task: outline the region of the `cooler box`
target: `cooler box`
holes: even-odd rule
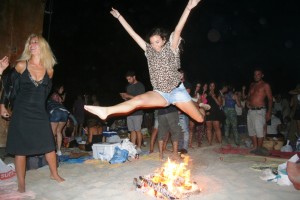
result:
[[[118,135],[118,133],[114,131],[103,131],[103,133],[102,133],[104,137],[110,137],[116,135]]]
[[[112,144],[108,143],[103,143],[99,144],[93,144],[92,146],[93,154],[93,158],[95,159],[99,159],[109,161],[113,156],[115,147],[118,146],[120,146],[120,143],[116,143]]]

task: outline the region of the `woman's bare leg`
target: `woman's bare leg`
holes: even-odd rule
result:
[[[55,151],[51,151],[53,152],[46,153],[45,156],[46,159],[48,163],[50,171],[50,178],[56,180],[57,182],[61,182],[66,181],[63,178],[58,175],[57,166],[56,156]]]
[[[206,126],[207,128],[206,132],[207,130],[206,134],[207,132],[207,138],[209,145],[212,145],[212,121],[206,121]]]
[[[16,171],[18,183],[18,192],[23,193],[25,192],[25,182],[26,166],[26,156],[15,155],[15,161]]]
[[[187,102],[179,102],[175,103],[175,107],[176,106],[182,111],[198,122],[203,122],[205,114],[205,111],[201,108],[202,109],[198,109],[195,105],[193,101],[189,101]]]
[[[65,128],[66,122],[59,122],[57,126],[56,132],[57,140],[57,151],[60,151],[62,143],[62,133],[64,126]]]
[[[119,104],[112,106],[108,107],[92,106],[87,106],[87,104],[84,108],[88,111],[96,115],[103,120],[105,120],[109,115],[114,114],[127,114],[136,109],[148,108],[155,107],[163,107],[167,106],[167,103],[165,99],[158,93],[154,91],[150,91],[143,94],[137,96],[129,100]]]
[[[58,124],[58,122],[51,122],[51,125],[52,131],[54,135],[55,138],[56,136],[56,132]]]
[[[217,139],[218,143],[220,143],[221,145],[222,141],[222,135],[220,126],[220,122],[218,121],[213,121],[212,124],[213,122],[213,126]]]

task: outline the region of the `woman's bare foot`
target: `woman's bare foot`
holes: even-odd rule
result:
[[[96,115],[103,120],[105,120],[106,119],[108,115],[107,113],[107,109],[106,107],[94,106],[90,106],[86,105],[85,104],[84,109],[91,113]]]
[[[163,162],[164,161],[165,161],[163,157],[163,154],[161,153],[159,153],[159,160]]]
[[[288,161],[287,164],[287,170],[288,176],[290,180],[293,184],[295,188],[295,189],[300,190],[300,164],[295,163]]]
[[[60,183],[65,181],[65,179],[64,179],[58,175],[56,176],[51,175],[50,178],[50,179],[55,180]]]
[[[25,186],[20,186],[19,184],[17,192],[18,191],[20,193],[24,193],[25,191]]]

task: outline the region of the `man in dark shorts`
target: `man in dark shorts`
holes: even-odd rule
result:
[[[158,132],[159,152],[159,157],[162,161],[163,159],[163,147],[164,141],[170,132],[172,141],[173,147],[173,154],[171,158],[176,159],[180,158],[179,157],[178,152],[178,139],[183,136],[182,133],[183,135],[182,129],[180,125],[178,111],[176,107],[172,105],[169,106],[158,110],[158,124],[159,122],[158,128]]]

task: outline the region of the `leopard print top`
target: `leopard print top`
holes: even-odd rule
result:
[[[171,44],[169,40],[164,46],[160,52],[155,51],[151,46],[151,45],[147,43],[146,46],[145,56],[146,56],[148,63],[149,72],[150,76],[150,80],[153,87],[153,90],[157,90],[166,93],[170,93],[173,89],[177,87],[180,82],[181,74],[177,71],[180,67],[180,60],[179,51],[178,47],[174,52],[171,48]],[[172,34],[171,36],[170,38],[172,38]]]

